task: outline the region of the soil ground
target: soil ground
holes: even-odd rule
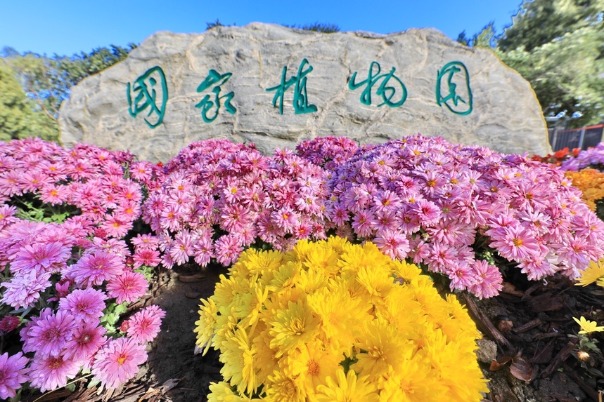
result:
[[[564,278],[532,283],[517,277],[509,279],[501,295],[491,299],[477,300],[469,296],[460,296],[484,335],[479,354],[484,375],[489,379],[490,392],[483,402],[551,402],[602,401],[604,386],[604,359],[597,352],[590,352],[583,362],[578,357],[578,338],[569,336],[578,332],[579,327],[571,318],[581,316],[599,323],[604,322],[604,289],[593,285],[584,288],[576,286]],[[198,316],[199,299],[211,296],[220,274],[227,273],[224,268],[210,267],[203,270],[193,267],[182,267],[174,270],[159,272],[150,296],[143,305],[157,304],[167,311],[160,333],[149,351],[149,361],[134,379],[120,389],[98,393],[96,389],[77,388],[73,392],[62,390],[26,398],[27,401],[82,401],[149,402],[162,401],[185,402],[206,402],[210,382],[220,381],[220,363],[216,352],[211,350],[204,356],[194,354],[195,336],[193,329]],[[601,348],[604,343],[604,337],[601,332],[594,336]]]

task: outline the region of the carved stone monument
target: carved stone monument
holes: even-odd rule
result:
[[[504,153],[547,153],[551,151],[540,106],[528,82],[501,62],[490,50],[464,47],[435,30],[417,29],[386,35],[357,32],[324,34],[265,24],[254,23],[244,27],[216,27],[202,34],[157,33],[146,40],[123,61],[94,76],[89,77],[73,88],[60,113],[61,139],[64,144],[87,143],[111,149],[128,150],[145,160],[166,161],[191,142],[212,138],[226,138],[238,142],[254,142],[262,152],[270,152],[277,147],[294,147],[300,140],[322,136],[346,136],[362,143],[375,143],[419,133],[429,136],[442,136],[454,143],[485,146]]]

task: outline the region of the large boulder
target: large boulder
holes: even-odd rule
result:
[[[191,142],[220,137],[239,142],[254,142],[262,152],[270,152],[277,147],[293,147],[300,140],[329,135],[346,136],[362,143],[374,143],[418,133],[429,136],[442,136],[454,143],[485,146],[504,153],[530,153],[545,154],[551,151],[540,106],[528,82],[504,64],[488,49],[465,47],[433,29],[414,29],[399,33],[380,35],[365,32],[319,33],[254,22],[244,27],[217,27],[200,34],[157,33],[146,40],[123,61],[75,86],[60,112],[61,139],[64,144],[87,143],[112,149],[129,150],[144,160],[165,161]]]

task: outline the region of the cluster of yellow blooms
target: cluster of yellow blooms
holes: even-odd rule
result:
[[[230,269],[228,277],[222,275],[212,296],[202,301],[196,326],[197,346],[207,351],[211,346],[220,351],[223,381],[210,386],[209,401],[456,401],[465,402],[481,400],[481,393],[489,392],[475,356],[476,340],[481,336],[465,309],[453,295],[440,296],[429,279],[417,266],[393,260],[381,253],[374,244],[354,245],[341,238],[333,237],[326,241],[317,242],[301,241],[289,252],[247,250]]]
[[[566,171],[565,174],[572,182],[573,186],[577,187],[583,194],[582,198],[592,211],[596,211],[596,201],[600,200],[604,198],[604,173],[594,169],[587,168],[579,171]]]
[[[577,285],[583,286],[587,286],[595,282],[600,286],[604,288],[604,260],[590,262],[589,267],[582,272],[580,277],[577,281]]]

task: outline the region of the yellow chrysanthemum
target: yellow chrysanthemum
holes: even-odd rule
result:
[[[246,393],[250,395],[253,393],[258,385],[256,378],[256,373],[257,369],[254,364],[254,357],[256,353],[255,346],[251,343],[245,330],[241,329],[237,329],[234,335],[221,345],[221,353],[219,360],[224,364],[221,369],[221,373],[224,378],[229,378],[231,385],[235,386],[240,393]]]
[[[319,332],[320,321],[318,316],[313,311],[304,300],[296,303],[290,302],[286,308],[275,313],[269,323],[269,333],[272,337],[270,344],[271,348],[278,349],[277,358],[292,348],[301,346],[306,342],[311,341],[318,336]]]
[[[253,280],[259,278],[266,282],[271,281],[273,273],[282,264],[283,258],[283,254],[277,251],[260,251],[253,249],[248,249],[241,254],[237,263],[230,268],[231,273],[235,272],[239,275]]]
[[[202,298],[199,313],[200,319],[195,322],[195,327],[194,331],[197,335],[196,340],[196,345],[201,348],[203,348],[203,354],[204,356],[212,345],[212,341],[214,337],[217,318],[218,309],[212,297],[211,297],[206,300]]]
[[[581,329],[578,334],[588,334],[594,332],[599,332],[604,331],[604,326],[598,326],[596,321],[590,321],[581,316],[580,319],[573,317],[573,320],[579,324]]]
[[[406,282],[410,282],[417,278],[421,275],[421,270],[415,265],[409,264],[404,261],[395,260],[393,263],[394,273],[396,277],[401,279]]]
[[[278,367],[279,360],[276,355],[276,350],[270,348],[270,337],[267,330],[261,322],[256,328],[257,335],[253,337],[253,341],[252,342],[256,351],[254,364],[258,370],[256,374],[258,382],[262,384],[266,382],[268,378]]]
[[[306,402],[306,395],[304,388],[297,379],[293,378],[281,371],[275,371],[267,380],[265,389],[266,397],[263,399],[268,402]]]
[[[218,383],[210,383],[209,390],[210,388],[210,393],[208,396],[208,402],[245,402],[256,401],[259,399],[252,399],[248,397],[243,397],[237,394],[226,381],[223,381]]]
[[[587,269],[582,272],[580,277],[577,282],[577,285],[583,286],[587,286],[599,280],[604,277],[604,259],[599,261],[591,261]]]
[[[349,370],[346,375],[341,367],[336,373],[335,378],[329,377],[326,380],[327,385],[320,385],[316,396],[318,402],[377,402],[379,398],[375,385],[368,381],[366,376],[358,377],[354,370]]]
[[[387,375],[386,380],[382,383],[380,395],[380,402],[413,402],[436,401],[443,401],[448,400],[447,390],[439,379],[434,377],[431,373],[432,369],[428,360],[415,357],[414,359],[412,351],[408,351],[405,356],[402,364],[396,370],[391,369]]]
[[[464,307],[451,294],[445,299],[438,294],[431,280],[414,265],[394,261],[380,252],[374,244],[353,245],[337,237],[321,242],[301,241],[291,253],[246,251],[229,272],[229,277],[222,277],[213,296],[200,304],[200,318],[196,323],[197,344],[204,347],[213,346],[219,350],[225,384],[213,386],[211,400],[226,400],[238,396],[247,400],[252,396],[271,401],[321,400],[326,401],[350,400],[419,401],[443,395],[454,401],[478,401],[486,387],[475,357],[476,340],[480,335]]]
[[[312,247],[301,261],[304,267],[308,269],[322,270],[325,276],[329,277],[338,271],[337,263],[339,259],[339,254],[331,247],[325,243],[319,246]]]
[[[368,375],[370,379],[377,381],[383,376],[387,374],[390,369],[399,367],[402,363],[405,350],[415,348],[409,341],[400,337],[395,328],[385,321],[377,319],[366,323],[359,340],[355,343],[355,347],[359,352],[355,354],[356,362],[350,367],[360,374]]]
[[[364,300],[351,298],[346,286],[336,286],[334,287],[321,289],[308,297],[308,303],[312,310],[321,318],[321,329],[329,343],[330,347],[336,349],[341,353],[350,354],[355,340],[362,330],[359,324],[373,319],[363,308],[362,304]]]
[[[289,261],[279,266],[279,267],[274,273],[273,279],[270,282],[270,286],[272,289],[279,290],[285,288],[293,287],[294,286],[298,276],[301,269],[301,263],[296,261]]]
[[[243,294],[239,297],[234,309],[237,318],[241,318],[242,320],[240,324],[242,326],[255,326],[258,320],[260,312],[263,308],[265,303],[268,298],[268,288],[257,283],[250,283],[250,288],[248,292]]]
[[[287,366],[286,371],[298,379],[308,395],[314,395],[318,385],[324,384],[328,376],[335,376],[336,371],[341,368],[340,363],[343,359],[343,355],[334,354],[330,349],[325,347],[320,340],[303,346],[290,353],[285,364]]]
[[[307,294],[311,294],[317,290],[323,288],[327,285],[328,281],[328,276],[323,269],[318,268],[310,266],[308,269],[301,271],[297,279],[296,286]]]
[[[383,299],[387,298],[389,294],[395,287],[394,279],[391,271],[388,266],[384,267],[383,265],[377,265],[373,267],[362,267],[357,272],[357,280],[362,286],[368,294],[370,300],[375,303]]]
[[[399,285],[394,291],[390,293],[385,304],[385,308],[377,312],[377,317],[387,320],[391,326],[395,327],[401,337],[408,339],[417,339],[420,335],[419,329],[424,325],[427,318],[422,306],[418,301],[414,299],[415,290],[408,286],[403,286]]]

